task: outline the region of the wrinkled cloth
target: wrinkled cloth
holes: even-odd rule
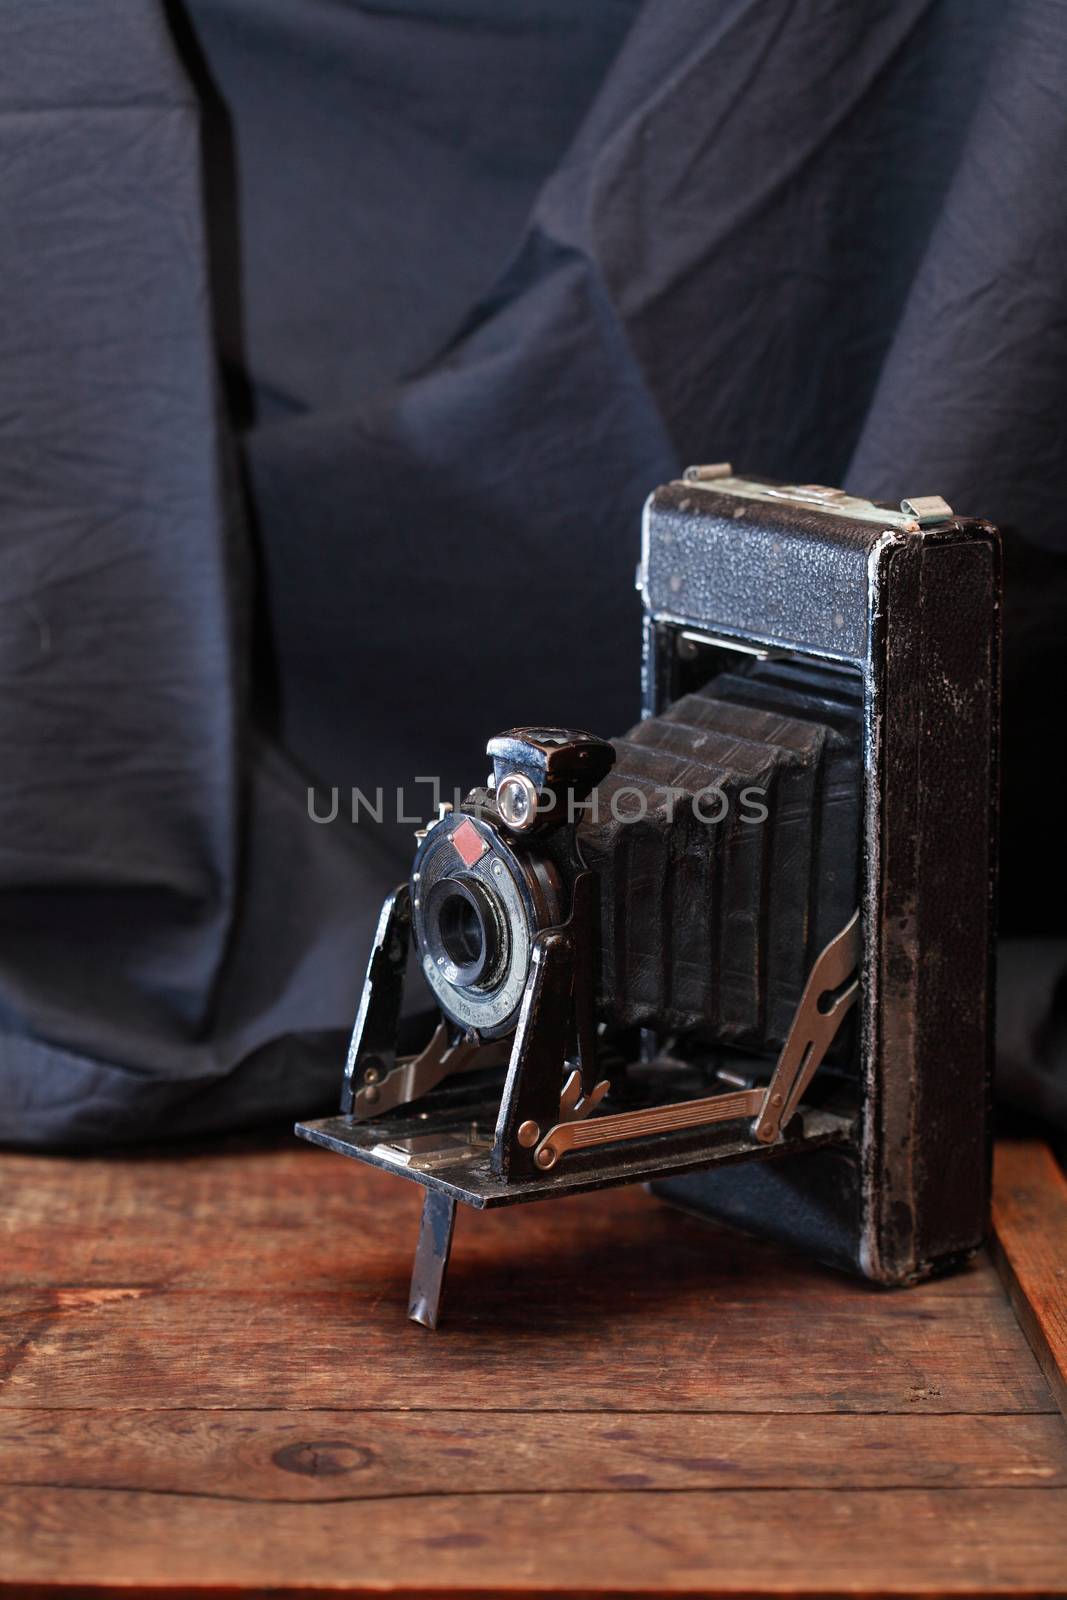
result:
[[[1064,897],[1047,891],[1062,860],[1058,798],[1041,785],[1064,662],[1067,349],[1067,98],[1067,8],[1042,0],[727,0],[712,8],[687,0],[186,0],[118,0],[98,16],[73,0],[38,0],[0,13],[0,199],[6,271],[0,309],[0,1140],[28,1145],[86,1145],[216,1129],[314,1109],[333,1100],[379,899],[404,873],[412,825],[312,821],[306,791],[480,781],[487,735],[527,720],[619,731],[635,718],[640,620],[632,582],[643,498],[688,461],[730,459],[741,469],[889,498],[933,493],[1005,527],[1008,572],[1002,913],[1005,931],[1041,957],[1010,960],[1008,1087],[1067,1073]],[[1064,1094],[1043,1091],[1045,1115],[1063,1115]]]

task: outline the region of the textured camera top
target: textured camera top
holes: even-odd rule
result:
[[[700,468],[656,491],[646,504],[642,557],[638,581],[647,609],[658,618],[779,648],[802,650],[861,665],[869,652],[869,617],[875,608],[882,567],[895,549],[914,540],[936,542],[988,536],[987,525],[958,517],[937,497],[915,498],[895,509],[819,486],[778,484],[733,476],[727,469]]]

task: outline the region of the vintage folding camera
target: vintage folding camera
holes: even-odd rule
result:
[[[298,1125],[302,1137],[417,1182],[426,1190],[408,1311],[416,1321],[436,1326],[457,1201],[482,1209],[637,1182],[684,1208],[803,1248],[822,1260],[884,1283],[903,1283],[958,1264],[983,1241],[988,1205],[1000,582],[997,531],[929,497],[883,506],[831,489],[741,478],[722,465],[693,468],[647,501],[638,582],[645,610],[642,721],[613,743],[563,728],[517,728],[489,740],[493,776],[422,832],[409,879],[384,904],[349,1053],[340,1115]],[[441,1012],[436,1031],[419,1055],[397,1056],[397,1029],[410,945]]]

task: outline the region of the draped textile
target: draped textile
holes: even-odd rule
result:
[[[0,1139],[28,1145],[85,1145],[220,1128],[315,1109],[334,1097],[380,896],[404,874],[412,824],[351,822],[343,797],[436,774],[448,786],[482,779],[486,736],[526,720],[621,731],[636,715],[639,641],[633,574],[643,497],[690,460],[731,459],[738,468],[888,498],[933,493],[1005,527],[1009,576],[1003,918],[1009,949],[1003,1081],[1011,1094],[1067,1122],[1061,810],[1046,773],[1064,658],[1067,350],[1067,7],[1046,0],[507,0],[119,0],[100,10],[64,0],[0,8],[0,551]],[[307,784],[343,800],[333,824],[309,817]]]

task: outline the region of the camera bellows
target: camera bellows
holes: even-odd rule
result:
[[[601,1006],[618,1023],[701,1030],[722,1041],[756,1049],[777,1048],[784,1040],[812,962],[856,905],[860,830],[862,691],[859,679],[844,671],[769,662],[717,677],[703,691],[687,695],[614,742],[617,760],[577,829],[583,856],[597,874],[601,891]]]

